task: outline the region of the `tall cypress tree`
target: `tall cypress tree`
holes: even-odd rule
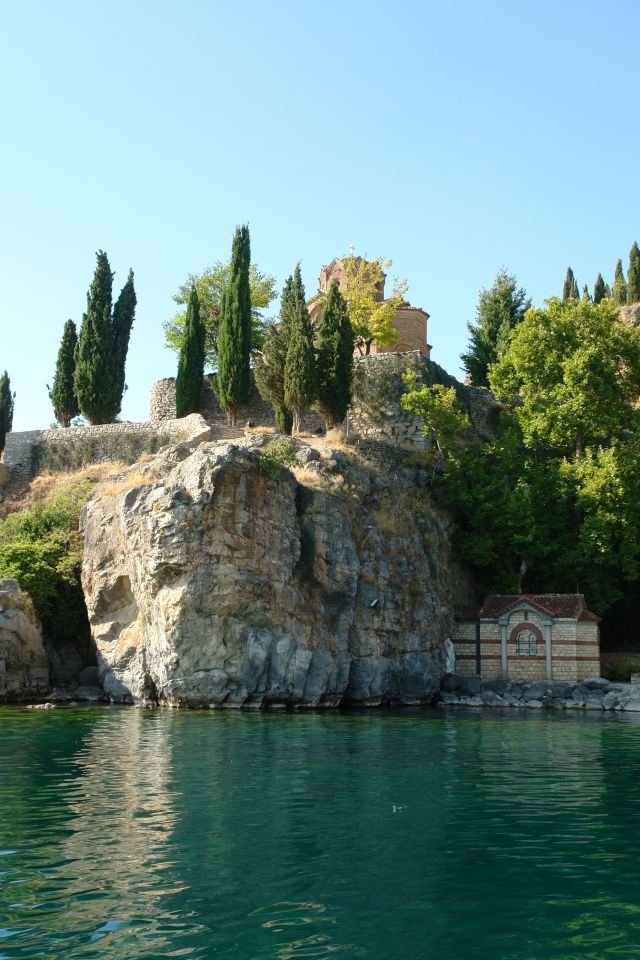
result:
[[[582,299],[585,302],[591,302],[591,298],[587,284],[584,284],[583,288]]]
[[[52,403],[56,419],[64,429],[69,427],[72,419],[80,413],[78,402],[74,387],[75,353],[78,339],[75,324],[70,318],[65,324],[58,354],[52,389],[48,389],[50,399]]]
[[[629,266],[627,276],[627,303],[632,304],[637,303],[640,299],[640,250],[636,241],[634,242],[629,255]]]
[[[0,378],[0,455],[4,450],[6,439],[6,435],[12,430],[15,393],[11,393],[10,379],[6,370]]]
[[[87,310],[84,315],[75,355],[76,365],[74,376],[74,387],[80,409],[93,425],[113,421],[120,411],[124,384],[124,371],[130,331],[134,315],[136,299],[131,271],[112,314],[112,288],[113,276],[106,253],[98,250],[96,270],[87,297]]]
[[[324,417],[327,431],[344,420],[351,400],[351,386],[353,367],[354,338],[346,301],[340,291],[338,284],[334,279],[331,285],[324,310],[317,327],[316,341],[317,393],[317,405]]]
[[[302,430],[304,415],[315,399],[316,393],[316,368],[312,326],[306,305],[304,287],[302,283],[299,264],[294,272],[293,283],[294,308],[289,333],[289,342],[286,359],[284,384],[285,390],[285,402],[293,416],[293,432],[298,433]]]
[[[568,267],[563,287],[562,302],[565,303],[570,299],[580,299],[580,295],[578,285],[575,277],[572,268]]]
[[[112,420],[120,413],[123,395],[126,389],[125,378],[125,369],[131,329],[134,321],[137,300],[134,286],[133,271],[129,270],[128,278],[117,300],[113,310],[114,370],[114,376],[111,393],[112,409]]]
[[[183,340],[180,351],[176,384],[176,417],[182,417],[199,411],[201,400],[205,353],[205,328],[200,317],[199,301],[196,289],[192,287],[186,314]]]
[[[257,356],[254,369],[256,384],[261,396],[272,404],[277,424],[280,432],[287,435],[291,434],[293,419],[291,412],[285,403],[284,388],[284,377],[289,338],[289,329],[295,306],[295,299],[293,291],[293,277],[289,277],[285,283],[282,293],[279,322],[270,326],[266,332],[261,352]]]
[[[627,303],[627,286],[624,275],[622,265],[622,261],[619,259],[616,264],[614,280],[612,292],[614,301],[616,305],[623,305]]]
[[[594,289],[593,300],[594,304],[599,304],[602,300],[606,298],[606,289],[604,281],[600,272],[598,274],[596,281],[594,285]]]
[[[236,229],[233,242],[230,275],[230,279],[222,294],[219,323],[218,346],[218,368],[217,385],[220,404],[227,414],[229,425],[235,426],[238,408],[248,402],[250,389],[251,313],[251,302],[249,280],[250,254],[250,243],[248,225]]]

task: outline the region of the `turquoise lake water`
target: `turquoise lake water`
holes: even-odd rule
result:
[[[539,960],[640,957],[640,720],[634,717],[427,711],[402,713],[259,715],[98,708],[39,711],[0,708],[0,960],[19,958],[131,960],[166,957],[283,960],[310,958],[404,960],[477,958]]]

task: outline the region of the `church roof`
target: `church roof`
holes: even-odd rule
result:
[[[525,594],[521,595],[494,595],[487,598],[479,609],[475,608],[475,612],[470,608],[460,609],[456,615],[457,619],[468,620],[483,619],[494,620],[509,613],[525,603],[531,607],[552,618],[569,619],[581,621],[599,621],[599,617],[587,609],[584,596],[580,594]]]

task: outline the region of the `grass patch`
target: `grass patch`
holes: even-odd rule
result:
[[[279,437],[268,444],[260,451],[258,459],[259,467],[262,472],[271,478],[274,479],[280,476],[282,466],[296,464],[296,459],[295,452],[289,441],[283,437]]]

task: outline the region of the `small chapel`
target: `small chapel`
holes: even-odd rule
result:
[[[538,594],[532,595],[497,595],[487,597],[480,609],[466,609],[457,611],[455,629],[451,637],[454,647],[457,673],[468,676],[476,675],[486,679],[551,680],[579,681],[600,674],[599,617],[588,609],[583,594]]]
[[[427,323],[430,315],[420,307],[413,306],[407,302],[403,302],[396,311],[393,323],[399,334],[399,341],[391,347],[379,347],[374,343],[371,347],[371,353],[398,353],[419,350],[429,359],[431,347],[427,339]],[[318,291],[307,304],[311,320],[314,324],[321,316],[325,298],[333,281],[337,281],[342,292],[346,289],[347,278],[344,258],[334,258],[330,263],[322,266],[318,281]],[[375,296],[379,302],[385,302],[385,286],[386,276],[383,272]],[[356,257],[356,261],[361,262],[362,258]]]

